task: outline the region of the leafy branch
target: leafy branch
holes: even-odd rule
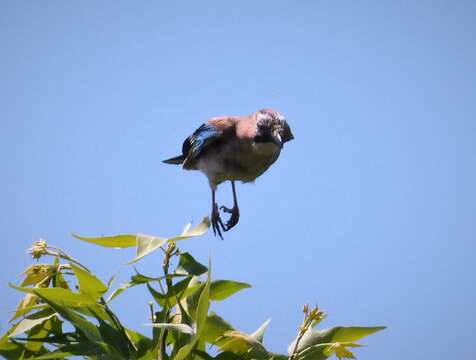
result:
[[[248,334],[236,329],[219,315],[209,310],[214,302],[222,301],[251,285],[231,280],[212,280],[210,265],[205,266],[188,253],[179,251],[178,245],[180,241],[206,234],[210,224],[207,217],[202,222],[193,228],[188,224],[180,235],[167,238],[141,234],[124,234],[102,237],[88,237],[73,235],[78,239],[101,246],[125,248],[136,247],[136,255],[129,263],[137,262],[160,248],[163,254],[161,273],[158,277],[141,274],[136,271],[127,282],[114,289],[105,284],[92,273],[90,269],[61,249],[49,245],[43,240],[36,241],[29,250],[34,259],[52,258],[52,263],[37,263],[30,266],[24,271],[24,278],[20,285],[11,287],[25,294],[12,316],[10,329],[0,338],[0,355],[8,359],[62,359],[80,356],[87,359],[178,360],[190,359],[219,360],[322,360],[334,355],[339,358],[355,358],[349,348],[362,346],[355,341],[385,328],[381,327],[336,327],[328,329],[316,330],[317,326],[326,316],[318,307],[303,306],[304,318],[294,341],[290,344],[287,355],[273,353],[267,350],[263,342],[264,334],[270,320],[265,321],[255,332]],[[153,300],[144,312],[144,318],[150,312],[151,335],[147,336],[126,327],[109,307],[109,303],[135,285],[145,287]],[[207,343],[219,350],[215,357],[207,352]]]

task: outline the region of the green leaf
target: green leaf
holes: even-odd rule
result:
[[[226,332],[235,329],[228,322],[221,317],[216,314],[217,313],[212,312],[207,318],[205,325],[204,335],[203,333],[204,338],[207,343],[215,344],[220,337]]]
[[[194,321],[196,330],[194,335],[190,341],[190,342],[180,348],[176,355],[175,354],[174,360],[182,360],[186,358],[192,350],[201,337],[201,335],[204,330],[208,312],[209,306],[209,301],[211,278],[211,272],[209,269],[207,279],[200,294],[200,295],[195,313],[195,317],[191,317]]]
[[[10,322],[30,312],[38,303],[38,298],[35,294],[31,293],[27,293],[27,294],[18,305],[11,319],[9,320]]]
[[[144,325],[156,328],[159,328],[171,330],[186,334],[192,335],[196,332],[194,330],[191,326],[184,324],[163,323],[153,323],[149,324]]]
[[[121,234],[109,236],[93,237],[89,237],[81,236],[77,234],[71,234],[76,238],[83,241],[95,244],[101,246],[105,247],[118,248],[124,248],[136,246],[137,242],[136,239],[138,235],[134,234]]]
[[[71,356],[78,355],[72,352],[65,351],[61,351],[57,350],[37,357],[31,358],[34,360],[49,360],[54,359],[52,360],[60,359],[64,359]],[[84,354],[79,354],[79,355],[83,355]],[[91,355],[93,354],[95,353],[91,353]]]
[[[223,352],[218,355],[215,357],[210,356],[210,355],[203,351],[197,350],[193,350],[193,354],[197,355],[200,358],[204,360],[243,360],[243,358],[234,354],[230,352]],[[287,356],[286,359],[287,360]]]
[[[275,353],[270,353],[271,356],[269,360],[288,360],[289,356],[287,355]]]
[[[159,248],[167,242],[167,238],[155,237],[157,236],[143,235],[139,234],[137,237],[137,245],[136,256],[126,264],[130,264],[138,261],[147,255],[148,255],[154,251]]]
[[[80,293],[90,296],[92,300],[97,301],[109,288],[104,284],[95,276],[89,272],[77,266],[73,263],[69,263],[76,276],[78,280],[79,288]]]
[[[251,336],[247,334],[240,331],[227,331],[223,336],[223,342],[220,342],[219,346],[222,351],[227,352],[231,352],[244,358],[251,359],[261,359],[270,357],[267,351],[261,343],[257,340]]]
[[[140,333],[130,329],[124,328],[129,338],[132,342],[137,350],[137,357],[143,360],[147,359],[151,359],[152,353],[154,349],[153,343],[152,339],[149,338]]]
[[[187,252],[180,254],[179,264],[175,270],[175,274],[180,275],[191,275],[198,276],[208,271],[207,267],[198,262],[194,259],[192,255]]]
[[[357,341],[365,337],[377,332],[385,329],[386,327],[382,326],[374,327],[357,327],[336,327],[332,329],[333,331],[332,342],[352,342]]]
[[[216,280],[211,283],[210,295],[210,299],[216,301],[220,301],[225,299],[231,296],[237,292],[243,289],[252,287],[249,284],[230,280]]]
[[[150,277],[142,274],[138,272],[136,268],[134,267],[135,272],[136,270],[136,274],[131,276],[131,282],[133,282],[135,284],[141,284],[151,282],[157,282],[162,280],[166,278],[166,276],[156,277]]]
[[[255,332],[250,335],[253,338],[262,343],[263,341],[264,333],[268,326],[271,320],[271,318],[270,318],[264,322]]]
[[[87,316],[94,317],[99,316],[102,320],[107,321],[112,323],[114,321],[113,320],[108,312],[106,311],[104,306],[100,304],[96,303],[93,304],[86,307],[71,307],[72,310],[74,310],[79,313]]]
[[[177,353],[173,358],[173,360],[182,360],[186,358],[192,350],[196,342],[196,337],[193,337],[190,342],[180,348]]]
[[[98,328],[94,324],[87,320],[63,303],[58,299],[45,296],[38,294],[46,303],[62,317],[69,322],[87,338],[93,343],[100,343],[101,337]],[[43,290],[55,290],[56,288],[51,289],[40,289]]]
[[[330,356],[326,354],[326,349],[332,344],[326,343],[321,343],[323,344],[319,344],[308,347],[301,351],[297,353],[296,360],[324,360],[326,359]]]
[[[226,351],[228,352],[223,352],[219,354],[215,357],[215,360],[243,360],[243,357],[237,355],[231,352],[230,352]]]
[[[217,339],[216,343],[223,352],[231,352],[236,355],[243,356],[246,354],[246,358],[257,359],[265,358],[269,359],[269,354],[262,344],[263,335],[270,322],[271,319],[267,319],[253,334],[249,335],[240,331],[232,330],[226,331],[222,334],[221,338]]]
[[[123,292],[131,287],[143,284],[146,284],[150,282],[157,282],[162,280],[166,278],[165,276],[159,277],[149,277],[138,273],[132,276],[130,281],[126,283],[120,285],[120,287],[116,289],[111,293],[106,301],[108,303]],[[169,277],[182,277],[185,275],[180,275],[170,274]]]
[[[53,322],[58,319],[55,317],[50,318],[38,324],[33,327],[27,332],[28,336],[28,340],[25,345],[25,348],[36,354],[41,354],[45,349],[43,346],[44,341],[42,340],[50,334],[53,328]]]
[[[209,229],[210,222],[207,216],[197,226],[191,229],[191,224],[187,225],[181,235],[168,238],[141,234],[122,234],[110,236],[94,237],[87,237],[73,234],[74,237],[80,240],[102,246],[116,248],[124,248],[136,246],[136,256],[127,263],[130,264],[140,260],[162,246],[167,242],[174,242],[202,235]]]
[[[180,236],[173,237],[168,240],[169,241],[176,241],[183,240],[187,239],[191,237],[196,237],[205,234],[210,226],[210,221],[208,217],[204,217],[201,223],[200,223],[196,226],[197,227],[191,228],[191,224],[186,225],[184,229],[184,230]]]
[[[297,351],[299,355],[297,359],[304,360],[319,359],[328,357],[325,353],[326,348],[334,343],[352,343],[374,333],[385,329],[385,327],[336,327],[328,329],[313,331],[315,330],[310,329],[304,334],[298,346]],[[288,352],[291,353],[296,340],[288,346]],[[322,344],[327,344],[323,348]]]
[[[74,356],[86,356],[99,355],[104,354],[104,351],[101,351],[88,342],[85,341],[80,343],[74,344],[69,344],[62,346],[57,350],[41,356],[33,358],[35,360],[42,360],[61,359],[68,358]]]
[[[197,335],[199,338],[202,332],[203,332],[206,321],[210,303],[210,298],[209,300],[210,295],[211,279],[211,269],[209,269],[207,276],[207,280],[200,296],[196,313],[196,319],[195,319],[197,326]]]
[[[119,326],[117,329],[110,325],[106,322],[100,317],[94,313],[94,315],[99,324],[99,328],[98,329],[102,339],[102,341],[108,345],[107,350],[113,350],[114,353],[120,354],[120,358],[131,358],[130,350],[133,351],[131,348],[132,346],[130,340],[124,332],[122,326]]]
[[[334,353],[338,359],[356,359],[355,355],[346,347],[361,347],[363,346],[358,344],[352,343],[342,343],[336,342],[329,346],[324,350],[324,353],[328,356],[332,356]]]
[[[113,291],[109,296],[106,301],[108,303],[118,296],[123,292],[129,288],[139,284],[135,284],[131,282],[129,282],[127,283],[121,284],[121,286]]]
[[[14,331],[13,331],[8,335],[10,338],[18,335],[27,331],[28,331],[37,325],[41,324],[57,314],[54,313],[47,316],[41,317],[36,319],[32,319],[26,318],[19,322],[16,327]]]
[[[23,353],[24,353],[24,349],[23,344],[15,343],[11,342],[8,335],[16,329],[17,325],[15,324],[1,337],[0,342],[0,354],[7,359],[20,359]]]
[[[165,295],[159,292],[155,289],[147,282],[147,287],[149,291],[154,298],[157,303],[163,308],[168,302],[169,307],[173,307],[177,302],[179,298],[188,292],[189,293],[193,291],[193,288],[188,289],[188,286],[192,278],[193,277],[188,277],[173,285],[168,291]]]
[[[200,224],[199,224],[194,228],[190,230],[190,224],[187,225],[181,235],[169,238],[164,238],[155,236],[145,235],[137,235],[137,246],[136,257],[127,263],[129,264],[133,263],[139,260],[148,255],[162,246],[167,242],[175,242],[180,240],[184,240],[189,238],[203,235],[209,229],[210,223],[208,217],[205,217]]]
[[[49,278],[50,278],[53,273],[53,266],[49,264],[36,264],[28,267],[24,272],[25,278],[21,284],[21,286],[35,285],[39,283],[43,282]]]
[[[73,307],[78,306],[78,307],[91,305],[96,302],[89,296],[84,294],[75,293],[70,290],[61,288],[32,288],[20,287],[10,284],[9,285],[17,290],[28,293],[36,294],[42,298],[62,305],[67,306]]]

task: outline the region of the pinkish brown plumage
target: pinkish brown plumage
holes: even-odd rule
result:
[[[207,176],[212,192],[212,212],[211,219],[214,232],[222,237],[220,226],[223,231],[227,231],[237,224],[239,217],[239,211],[236,194],[235,181],[251,182],[264,173],[278,158],[284,143],[293,139],[292,133],[284,117],[279,113],[271,109],[264,109],[247,116],[224,116],[212,118],[200,127],[189,137],[184,141],[181,155],[163,161],[170,164],[183,164],[183,168],[189,170],[200,170]],[[218,185],[227,180],[231,181],[234,201],[232,210],[222,206],[221,209],[232,215],[225,226],[220,218],[218,206],[215,200],[215,192]]]

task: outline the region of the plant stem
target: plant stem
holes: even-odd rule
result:
[[[165,313],[165,321],[168,323],[171,311],[170,304],[168,299],[168,295],[172,289],[173,285],[172,279],[169,275],[169,270],[170,260],[173,255],[176,248],[174,243],[169,243],[167,248],[165,251],[165,255],[163,265],[163,271],[165,279],[166,285],[166,291],[165,296],[166,294],[165,305],[166,310]],[[160,347],[159,360],[167,360],[166,346],[166,342],[168,334],[168,329],[163,329],[161,336],[160,343]]]
[[[59,248],[48,246],[49,249],[52,249],[58,251],[56,252],[52,252],[48,250],[46,253],[47,254],[53,256],[57,256],[65,260],[72,262],[81,267],[85,270],[89,272],[91,272],[87,267],[77,260],[68,255],[68,254]]]
[[[306,331],[303,331],[301,326],[293,349],[293,350],[290,355],[288,360],[294,360],[297,354],[297,351],[299,343],[301,340],[303,336]]]

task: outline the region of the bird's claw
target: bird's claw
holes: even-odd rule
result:
[[[239,209],[236,205],[231,209],[225,206],[221,206],[220,209],[227,213],[231,214],[231,215],[227,223],[226,222],[226,227],[223,228],[224,231],[228,231],[232,228],[238,223],[240,215],[239,213]]]
[[[222,237],[221,228],[223,231],[227,231],[220,217],[218,207],[215,203],[212,210],[211,218],[211,222],[213,231],[215,236],[216,236],[218,232],[218,235],[223,241],[223,235]]]
[[[220,206],[220,209],[224,211],[225,213],[229,213],[231,214],[233,212],[234,208],[231,209],[223,205],[224,206]]]

